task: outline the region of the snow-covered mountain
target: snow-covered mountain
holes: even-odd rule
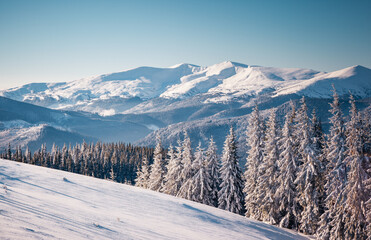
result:
[[[278,239],[293,239],[309,239],[298,233],[253,220],[219,209],[167,195],[131,186],[62,171],[0,159],[0,239],[7,239]]]
[[[166,68],[141,67],[121,72],[102,75],[64,83],[34,83],[6,90],[0,91],[0,95],[16,100],[42,106],[47,108],[26,107],[16,112],[17,107],[4,102],[6,98],[0,97],[0,110],[4,113],[0,117],[4,126],[12,126],[5,121],[23,120],[29,123],[46,124],[59,130],[65,130],[103,141],[122,141],[153,145],[155,140],[153,131],[160,129],[159,133],[165,138],[164,142],[175,143],[184,129],[194,133],[194,141],[206,139],[212,135],[220,137],[215,139],[220,148],[226,134],[217,129],[227,129],[230,124],[236,124],[237,128],[241,127],[237,134],[243,144],[247,119],[252,107],[257,103],[263,111],[275,107],[282,113],[286,112],[288,100],[296,101],[302,96],[306,96],[310,108],[316,108],[319,116],[325,123],[329,115],[328,104],[332,96],[332,85],[334,85],[342,100],[343,106],[347,107],[347,98],[350,92],[358,99],[358,107],[362,109],[368,106],[371,100],[371,70],[361,66],[355,66],[329,73],[306,69],[287,69],[246,65],[233,62],[223,62],[207,67],[201,67],[189,64],[181,64]]]
[[[223,62],[207,67],[201,67],[189,64],[181,64],[167,68],[141,67],[121,72],[97,76],[64,83],[46,83],[30,84],[6,90],[0,91],[0,95],[16,100],[56,109],[80,110],[99,114],[103,116],[124,113],[152,112],[164,106],[154,104],[152,100],[157,99],[165,103],[164,99],[177,100],[189,99],[196,96],[200,99],[202,104],[232,102],[239,98],[262,96],[275,97],[292,94],[296,94],[319,98],[331,98],[331,85],[334,84],[340,95],[348,94],[350,90],[357,97],[366,97],[371,95],[371,70],[361,66],[355,66],[329,73],[322,72],[306,69],[294,69],[251,66],[233,62]]]

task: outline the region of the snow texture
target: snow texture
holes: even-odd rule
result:
[[[215,208],[163,194],[135,187],[71,173],[0,159],[0,225],[1,239],[124,239],[287,239],[309,239],[300,234],[263,223],[251,220],[235,214]]]

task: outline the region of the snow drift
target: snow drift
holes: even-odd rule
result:
[[[27,238],[48,239],[54,238],[63,239],[308,239],[297,233],[259,222],[225,211],[163,194],[130,186],[70,173],[61,171],[4,160],[0,160],[0,226],[1,238],[10,239],[23,239]]]

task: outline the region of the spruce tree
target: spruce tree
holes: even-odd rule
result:
[[[280,173],[277,180],[277,190],[275,196],[279,204],[278,210],[279,210],[278,222],[280,227],[296,229],[298,228],[298,204],[296,196],[296,186],[294,182],[296,178],[297,169],[297,165],[296,156],[294,153],[294,144],[292,132],[293,116],[293,112],[287,114],[284,126],[282,132],[282,137],[279,143],[280,149],[279,169]]]
[[[261,220],[262,214],[259,207],[261,202],[258,198],[259,197],[258,190],[258,178],[260,174],[260,164],[262,163],[264,155],[263,149],[264,135],[263,122],[260,115],[259,111],[258,106],[255,106],[252,113],[249,121],[249,125],[247,133],[247,139],[249,150],[247,159],[245,167],[245,185],[243,190],[246,197],[245,198],[246,217],[252,218],[256,219]]]
[[[333,91],[333,102],[330,103],[331,109],[329,110],[332,115],[329,120],[330,122],[330,127],[327,144],[324,154],[326,160],[325,164],[327,163],[326,169],[324,173],[327,177],[325,187],[326,198],[325,201],[325,212],[320,216],[319,228],[317,231],[317,237],[321,239],[329,239],[332,234],[332,239],[336,239],[337,237],[342,238],[343,214],[342,204],[343,194],[342,194],[346,181],[346,166],[344,162],[345,155],[345,132],[342,114],[340,107],[339,97],[335,89]]]
[[[314,234],[317,228],[317,224],[319,216],[319,179],[321,168],[321,164],[318,159],[318,151],[315,150],[314,145],[312,141],[313,137],[312,127],[311,127],[307,113],[307,108],[304,96],[301,101],[301,107],[296,117],[297,124],[296,125],[296,131],[301,132],[302,136],[299,146],[299,155],[301,162],[295,183],[297,191],[297,197],[302,209],[301,210],[299,222],[299,229],[306,234]]]
[[[184,132],[184,137],[182,149],[182,168],[183,168],[180,176],[181,182],[181,186],[178,192],[177,196],[180,197],[191,200],[192,196],[191,188],[192,178],[194,174],[192,163],[193,165],[193,155],[191,147],[191,142],[187,132]]]
[[[314,150],[319,161],[320,166],[319,167],[318,178],[317,176],[318,181],[317,186],[318,184],[318,190],[319,198],[318,196],[319,206],[319,213],[321,216],[324,212],[325,206],[325,201],[326,195],[324,185],[325,187],[327,175],[326,168],[328,163],[327,162],[324,152],[324,147],[325,141],[321,122],[317,117],[315,109],[313,109],[311,121],[312,142],[313,150]]]
[[[195,153],[195,159],[193,163],[194,176],[192,177],[192,181],[191,188],[192,196],[191,200],[211,206],[213,206],[213,201],[211,193],[212,188],[211,187],[211,177],[208,170],[205,159],[204,150],[201,146],[201,141]]]
[[[207,170],[211,180],[210,187],[211,187],[210,196],[211,197],[212,205],[216,207],[218,206],[218,194],[220,182],[219,167],[220,169],[219,162],[217,155],[217,148],[213,139],[213,137],[211,137],[208,148],[206,151],[205,156],[205,160],[207,168]]]
[[[143,157],[141,169],[137,172],[137,177],[135,180],[135,186],[147,189],[148,187],[149,189],[149,184],[150,168],[149,163],[147,157]]]
[[[159,136],[157,136],[157,144],[154,153],[154,160],[151,169],[149,180],[149,189],[153,190],[154,191],[159,191],[161,190],[164,179],[164,172],[165,168],[164,163],[162,156],[162,148],[161,141]]]
[[[176,156],[180,153],[176,154],[173,149],[172,145],[170,145],[168,153],[168,157],[167,172],[165,176],[165,182],[161,192],[163,192],[170,195],[176,196],[180,188],[181,184],[180,179],[180,175],[182,170],[181,163],[180,164],[181,159]],[[180,151],[182,150],[177,149]]]
[[[225,210],[242,215],[244,211],[243,205],[244,207],[243,183],[241,170],[239,166],[237,154],[237,146],[236,139],[233,127],[230,128],[230,133],[227,137],[224,144],[223,152],[221,161],[222,163],[220,170],[220,178],[221,180],[220,189],[218,193],[218,207]]]
[[[365,183],[367,181],[368,175],[365,168],[367,164],[365,156],[363,154],[363,142],[359,116],[353,96],[351,94],[350,99],[351,106],[350,115],[351,118],[347,125],[347,135],[346,139],[347,151],[347,156],[345,160],[349,167],[349,171],[347,177],[348,181],[345,189],[346,199],[345,197],[344,208],[345,213],[344,220],[344,235],[345,239],[366,239],[366,226],[367,224],[366,219],[367,215],[366,208],[366,203],[369,199]]]
[[[278,167],[279,156],[278,141],[279,135],[278,130],[278,126],[276,118],[276,111],[274,108],[271,112],[268,123],[268,127],[267,138],[265,146],[265,154],[259,170],[260,174],[258,177],[258,187],[257,191],[258,195],[257,198],[260,203],[260,211],[262,220],[271,224],[276,224],[278,215],[277,211],[278,205],[275,195],[277,189]]]

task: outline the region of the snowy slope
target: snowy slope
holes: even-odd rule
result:
[[[294,232],[252,220],[218,209],[166,195],[130,186],[61,171],[4,160],[0,160],[0,239],[144,239],[287,239],[308,239]]]

